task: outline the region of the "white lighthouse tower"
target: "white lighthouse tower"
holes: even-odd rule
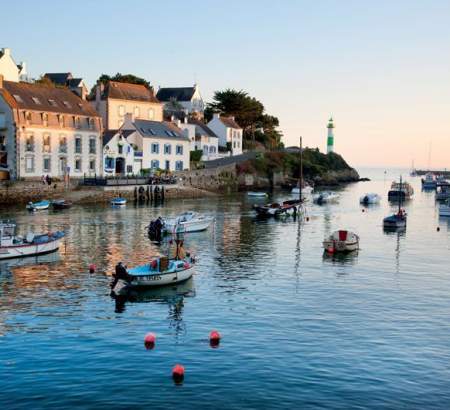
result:
[[[328,131],[327,138],[327,154],[331,152],[334,152],[334,126],[333,119],[334,118],[330,117],[327,127]]]

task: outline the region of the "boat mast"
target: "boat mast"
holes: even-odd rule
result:
[[[402,196],[402,177],[400,174],[399,194],[399,198],[398,205],[399,203],[398,209],[399,215],[401,210]]]
[[[299,197],[300,203],[302,200],[302,191],[303,177],[303,173],[302,152],[302,138],[300,135],[300,159],[299,164],[300,168],[299,173]]]

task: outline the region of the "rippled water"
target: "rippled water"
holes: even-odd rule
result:
[[[15,218],[24,233],[30,226],[34,231],[64,229],[68,234],[60,253],[27,260],[20,265],[0,264],[0,403],[2,408],[177,408],[182,409],[215,408],[247,409],[256,408],[449,408],[450,396],[450,271],[449,266],[450,222],[439,220],[433,193],[421,192],[418,178],[413,181],[417,196],[406,205],[409,216],[406,233],[383,233],[381,222],[391,209],[385,198],[391,181],[399,173],[363,170],[360,174],[374,177],[372,182],[353,184],[340,191],[339,203],[324,206],[308,205],[309,221],[256,221],[250,212],[252,201],[243,195],[222,199],[171,201],[161,208],[128,205],[124,210],[106,207],[75,207],[70,211],[29,214],[21,208],[1,211],[1,218]],[[214,230],[188,236],[187,245],[199,258],[194,279],[180,286],[146,292],[121,308],[109,296],[110,273],[119,259],[131,266],[145,261],[160,249],[146,240],[144,227],[158,215],[173,215],[189,208],[217,217]],[[323,257],[321,242],[326,234],[343,227],[356,231],[362,239],[359,254],[342,259]],[[371,190],[383,194],[381,205],[363,209],[357,201],[360,195]],[[187,368],[183,386],[173,386],[171,367],[180,362]],[[212,350],[207,341],[208,332],[216,327],[224,336],[219,348]],[[155,350],[145,350],[142,338],[150,330],[158,335]],[[89,275],[88,264],[96,263],[98,272]]]

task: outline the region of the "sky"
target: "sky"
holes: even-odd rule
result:
[[[328,117],[333,116],[335,123],[335,149],[353,166],[411,166],[413,160],[418,168],[450,168],[450,0],[381,0],[377,1],[323,0],[308,1],[298,0],[183,1],[117,0],[78,1],[70,5],[64,1],[17,2],[1,0],[0,47],[10,47],[16,62],[26,61],[29,73],[35,78],[46,72],[70,72],[85,79],[90,87],[101,74],[130,73],[146,78],[154,86],[190,86],[197,82],[206,101],[211,101],[214,91],[229,88],[246,91],[263,103],[268,114],[278,116],[285,146],[297,145],[301,135],[304,145],[325,150]]]

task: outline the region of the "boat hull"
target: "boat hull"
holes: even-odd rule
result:
[[[168,285],[182,282],[187,280],[193,276],[194,270],[194,266],[184,270],[174,272],[170,272],[156,273],[151,272],[147,275],[143,275],[135,276],[129,286],[134,288],[139,287],[152,287]]]
[[[48,242],[35,244],[27,244],[23,245],[13,246],[0,247],[0,260],[8,259],[19,258],[30,256],[46,254],[57,251],[60,245],[60,238]]]
[[[341,241],[325,240],[323,243],[324,250],[328,252],[332,249],[332,252],[341,252],[339,253],[351,252],[355,251],[359,249],[359,241],[350,242],[346,241]]]
[[[441,206],[439,209],[439,216],[444,217],[450,217],[450,206]]]
[[[202,231],[207,230],[211,223],[212,223],[213,219],[202,219],[204,220],[192,221],[180,222],[170,221],[166,221],[163,228],[166,233],[185,233],[198,232]]]
[[[268,196],[267,193],[263,192],[247,192],[247,196],[252,197],[266,197]]]

